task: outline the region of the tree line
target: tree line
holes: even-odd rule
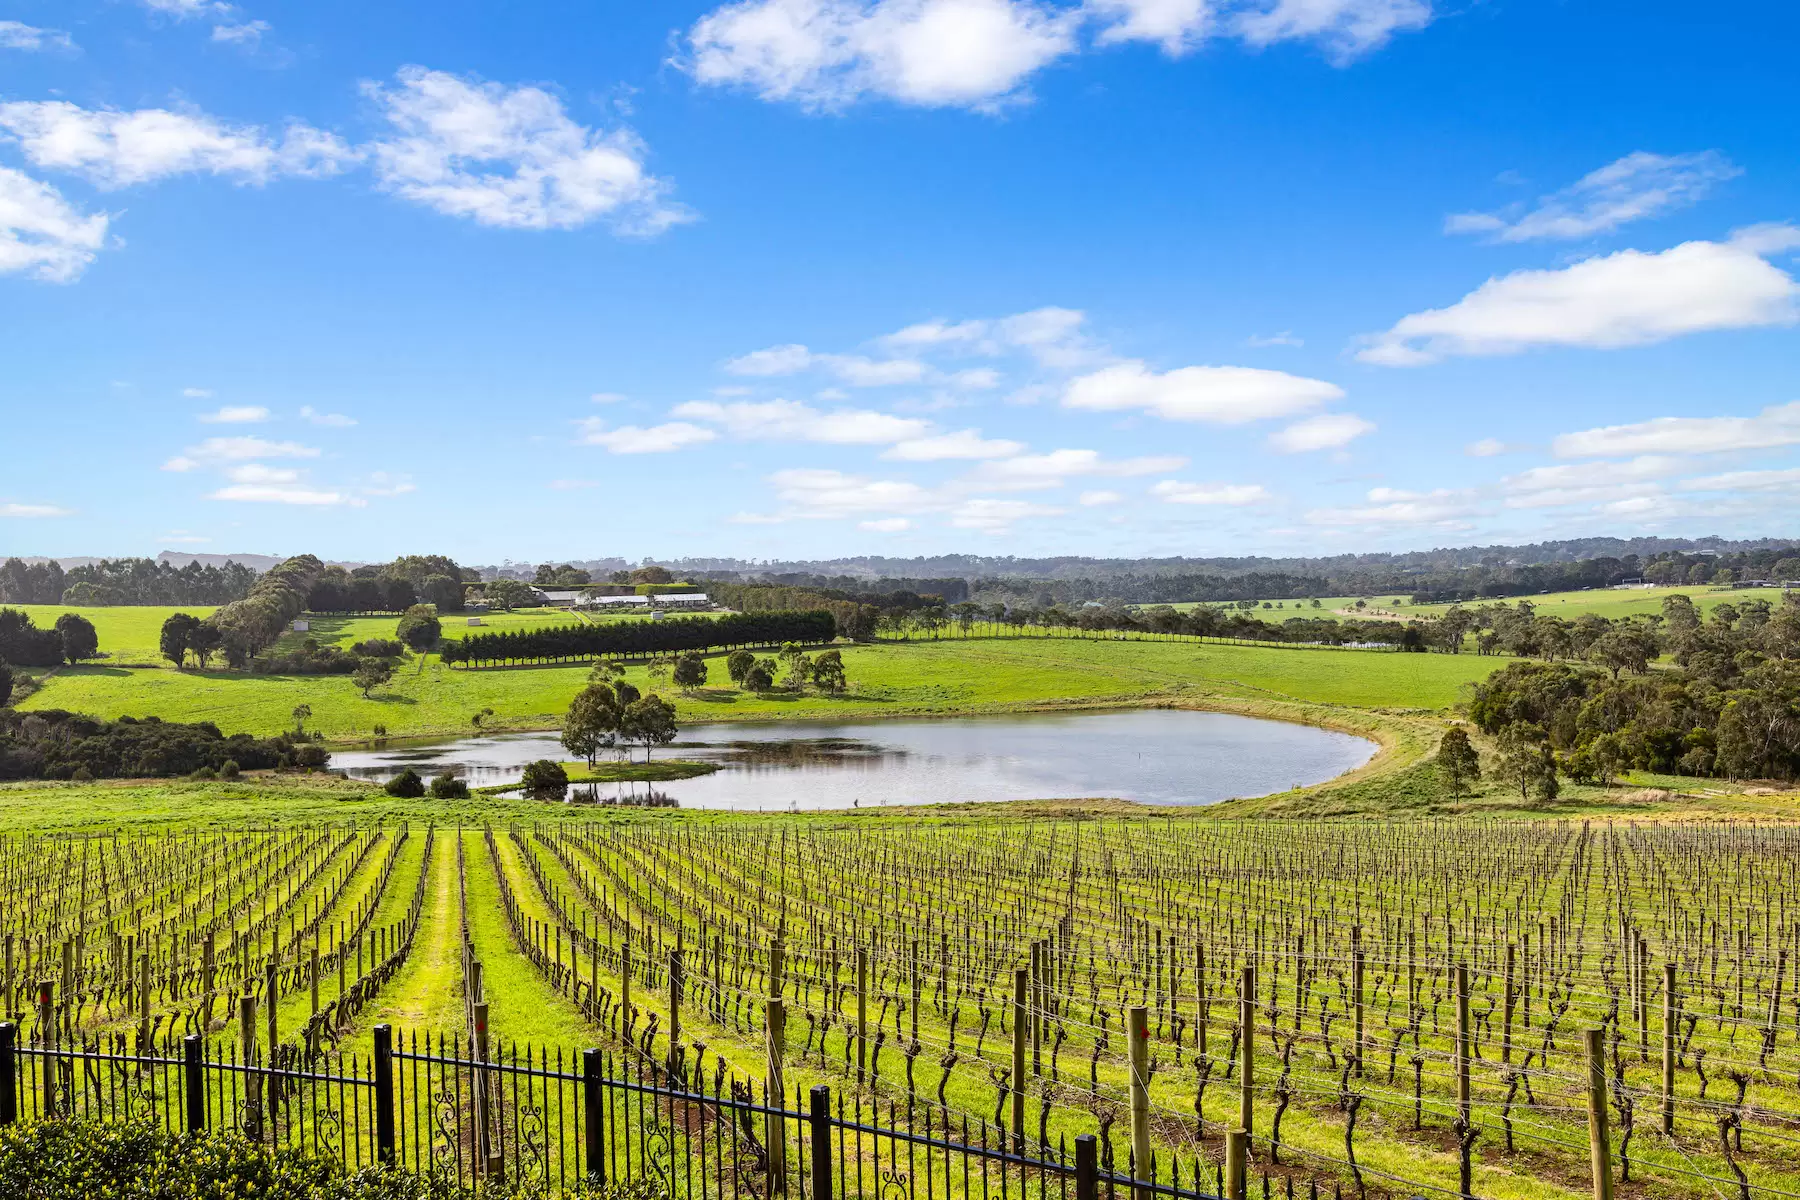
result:
[[[440,614],[465,611],[464,583],[477,581],[480,573],[462,568],[454,560],[442,555],[407,555],[386,564],[349,568],[333,566],[322,567],[307,594],[306,610],[317,613],[346,613],[403,612],[418,604],[433,605]]]
[[[657,621],[562,626],[553,628],[495,631],[446,642],[441,651],[444,663],[478,666],[497,663],[638,656],[751,645],[829,643],[837,634],[836,622],[829,611],[775,613],[733,613],[716,618],[680,617]]]
[[[0,708],[0,779],[90,779],[188,776],[199,772],[232,775],[241,770],[325,766],[329,754],[321,747],[290,734],[262,740],[244,733],[226,737],[212,722],[182,724],[151,718],[103,721],[55,709],[25,713]]]
[[[179,568],[167,561],[147,558],[105,559],[63,571],[54,561],[30,566],[15,558],[0,566],[0,600],[22,603],[63,604],[80,607],[97,606],[223,604],[246,596],[256,577],[256,571],[232,560],[218,566],[193,561]]]

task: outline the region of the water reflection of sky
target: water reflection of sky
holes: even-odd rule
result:
[[[1118,797],[1153,804],[1207,803],[1322,781],[1367,762],[1377,747],[1364,739],[1318,728],[1217,713],[1147,709],[1085,714],[1051,714],[869,723],[720,723],[690,727],[658,756],[716,761],[722,768],[709,776],[656,783],[581,785],[580,802],[773,811],[1015,799]],[[448,771],[478,786],[514,781],[529,760],[568,758],[553,733],[468,738],[449,743],[333,754],[333,765],[361,778],[386,779],[407,765],[427,776]]]

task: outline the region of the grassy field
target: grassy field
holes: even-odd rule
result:
[[[1751,599],[1763,599],[1773,603],[1780,603],[1781,592],[1774,589],[1734,589],[1704,586],[1629,588],[1628,590],[1600,589],[1546,594],[1509,598],[1506,603],[1515,604],[1520,600],[1528,600],[1540,614],[1572,619],[1588,614],[1614,619],[1636,616],[1660,615],[1663,601],[1671,595],[1686,595],[1705,613],[1724,603],[1737,603]],[[1413,606],[1401,609],[1405,615],[1436,616],[1447,610],[1448,605]],[[1482,602],[1465,603],[1464,608],[1478,607]]]
[[[1511,661],[1500,658],[1200,644],[1182,641],[1026,637],[890,643],[842,648],[852,689],[841,696],[748,693],[715,685],[688,696],[665,684],[655,688],[675,703],[682,722],[729,719],[919,716],[1155,701],[1266,700],[1368,709],[1440,710],[1455,703],[1463,687]],[[337,741],[366,740],[379,723],[394,737],[455,735],[471,731],[471,715],[492,707],[485,728],[552,728],[589,675],[586,666],[547,666],[477,670],[449,669],[429,656],[407,662],[392,682],[365,700],[348,678],[259,676],[223,671],[130,670],[108,665],[61,669],[22,708],[63,708],[106,718],[155,715],[176,721],[213,720],[230,730],[269,735],[291,727],[294,706],[311,705],[310,727]],[[654,686],[641,664],[626,677],[643,691]],[[715,680],[724,680],[722,656],[708,660]]]
[[[72,612],[85,617],[94,625],[104,661],[112,664],[151,665],[164,664],[158,646],[161,627],[167,617],[179,611],[203,618],[214,611],[214,606],[132,606],[76,607],[57,605],[11,605],[27,614],[39,628],[51,628],[62,614]]]

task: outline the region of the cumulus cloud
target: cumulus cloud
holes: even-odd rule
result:
[[[784,344],[758,350],[726,361],[725,370],[741,376],[765,377],[788,376],[816,368],[828,370],[841,380],[853,386],[864,387],[886,386],[916,382],[926,375],[926,364],[910,359],[874,360],[863,356],[815,353],[801,344]]]
[[[1063,393],[1065,407],[1100,411],[1143,410],[1166,419],[1233,425],[1296,414],[1343,397],[1343,390],[1331,383],[1272,370],[1226,366],[1192,366],[1156,373],[1140,361],[1125,361],[1073,379]]]
[[[211,41],[237,46],[248,51],[253,51],[259,47],[263,36],[272,30],[271,24],[263,19],[237,23],[224,23],[214,26],[211,36]]]
[[[1743,172],[1716,151],[1667,156],[1641,151],[1625,156],[1586,175],[1570,187],[1542,198],[1536,207],[1521,213],[1461,213],[1446,220],[1446,232],[1483,234],[1498,242],[1520,242],[1543,239],[1577,239],[1610,232],[1629,222],[1649,218],[1696,203],[1717,183],[1738,176]]]
[[[1464,446],[1464,454],[1471,457],[1494,457],[1508,452],[1509,448],[1503,441],[1491,437],[1480,439]]]
[[[1269,441],[1272,448],[1284,453],[1300,453],[1343,447],[1356,438],[1376,430],[1375,424],[1351,413],[1329,413],[1302,420],[1271,435]]]
[[[70,51],[75,48],[69,34],[63,31],[36,27],[13,20],[0,20],[0,48],[34,52],[54,50]]]
[[[1169,56],[1180,56],[1196,48],[1213,31],[1214,0],[1087,0],[1087,10],[1104,23],[1096,39],[1101,45],[1133,41],[1156,42]]]
[[[1449,528],[1462,528],[1466,518],[1479,514],[1472,493],[1461,490],[1438,489],[1426,492],[1384,488],[1370,489],[1366,505],[1315,509],[1307,513],[1307,520],[1314,525],[1346,527],[1360,526],[1383,527],[1434,526]]]
[[[687,420],[705,421],[722,426],[732,436],[745,439],[807,441],[834,444],[882,445],[921,438],[930,427],[926,421],[867,410],[845,409],[823,411],[798,402],[780,399],[764,402],[740,402],[692,401],[677,406],[670,415]]]
[[[1108,460],[1092,449],[1059,449],[1048,453],[1020,456],[982,463],[967,477],[970,486],[1003,490],[1044,490],[1060,487],[1070,478],[1093,477],[1127,478],[1162,473],[1182,467],[1187,463],[1186,457],[1165,455]]]
[[[209,399],[215,394],[211,389],[195,387],[188,387],[183,389],[181,394],[186,398],[195,399]]]
[[[166,461],[161,469],[179,472],[190,471],[203,466],[216,466],[270,458],[283,459],[316,458],[321,454],[318,449],[290,441],[277,442],[254,436],[211,437],[197,445],[188,447],[182,454]]]
[[[1644,455],[1630,460],[1562,464],[1532,468],[1504,478],[1501,486],[1508,493],[1506,503],[1509,508],[1546,508],[1605,501],[1609,502],[1663,492],[1658,482],[1680,471],[1680,461],[1668,456]]]
[[[1017,522],[1024,519],[1060,516],[1067,511],[1061,508],[1022,501],[977,497],[965,501],[954,508],[948,517],[951,527],[993,534],[1004,534]]]
[[[649,235],[691,218],[686,210],[666,199],[667,183],[646,172],[644,144],[627,129],[602,133],[573,122],[556,96],[530,85],[512,88],[410,65],[399,70],[394,87],[365,83],[364,90],[394,128],[369,146],[378,183],[391,192],[445,214],[472,219],[484,225],[520,229],[572,229],[603,218],[623,232]]]
[[[207,498],[212,500],[280,504],[307,507],[339,506],[362,507],[366,501],[343,492],[298,485],[270,484],[231,484],[208,494]]]
[[[357,424],[357,420],[344,414],[320,412],[311,406],[302,406],[299,412],[301,418],[316,426],[329,427],[351,427]]]
[[[1685,491],[1741,491],[1760,492],[1787,491],[1800,488],[1800,468],[1773,469],[1734,471],[1682,480],[1679,486]]]
[[[0,518],[37,519],[72,515],[72,510],[53,505],[12,502],[0,502]]]
[[[883,458],[905,461],[975,460],[1013,457],[1026,449],[1023,443],[1005,439],[985,439],[977,429],[965,429],[956,432],[908,439],[897,443],[882,454]]]
[[[1097,489],[1082,492],[1077,499],[1083,507],[1096,507],[1107,506],[1119,503],[1124,499],[1121,493],[1109,490]]]
[[[913,523],[910,519],[897,517],[866,520],[858,523],[858,529],[874,532],[891,533],[903,532],[909,530],[913,527]]]
[[[1264,486],[1211,482],[1201,483],[1170,480],[1164,480],[1151,487],[1151,493],[1167,502],[1194,505],[1240,507],[1266,502],[1274,498]]]
[[[810,519],[824,519],[862,516],[869,513],[930,511],[940,507],[940,499],[927,489],[909,481],[872,479],[831,469],[795,468],[776,472],[769,477],[786,516]]]
[[[1800,444],[1800,401],[1767,408],[1755,417],[1661,417],[1638,423],[1601,427],[1559,436],[1552,442],[1552,451],[1558,458],[1592,458],[1663,454],[1707,454]]]
[[[201,414],[198,419],[204,423],[233,424],[258,423],[268,421],[271,416],[270,410],[261,406],[224,406],[213,412]]]
[[[1453,356],[1509,355],[1540,346],[1615,348],[1648,344],[1695,332],[1792,324],[1800,317],[1800,284],[1765,258],[1800,245],[1800,227],[1768,224],[1740,231],[1726,242],[1691,241],[1654,254],[1631,249],[1584,260],[1565,268],[1523,270],[1490,280],[1452,306],[1407,315],[1386,332],[1366,338],[1357,358],[1386,366],[1419,366]]]
[[[58,190],[17,170],[0,166],[0,274],[23,273],[45,282],[66,283],[76,281],[105,245],[110,219],[106,213],[86,214],[67,201]]]
[[[1419,29],[1429,24],[1435,13],[1429,0],[1275,0],[1273,4],[1257,5],[1237,12],[1231,28],[1248,46],[1263,47],[1282,41],[1311,41],[1320,44],[1333,62],[1342,66],[1386,44],[1394,34]]]
[[[0,104],[0,128],[38,168],[76,173],[103,188],[114,189],[186,173],[209,174],[258,185],[280,177],[320,177],[339,173],[355,162],[360,154],[336,135],[293,121],[278,138],[258,126],[230,125],[204,114],[155,109],[130,111],[85,109],[67,101],[20,101]]]
[[[600,446],[616,454],[638,454],[671,452],[715,440],[718,434],[711,429],[681,421],[669,422],[649,427],[627,426],[611,429],[600,418],[586,418],[576,422],[580,429],[579,444]]]

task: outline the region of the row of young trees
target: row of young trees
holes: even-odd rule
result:
[[[653,655],[743,646],[824,643],[836,638],[836,623],[828,611],[783,613],[734,613],[715,618],[681,617],[658,621],[619,622],[600,625],[574,625],[543,629],[505,630],[473,635],[442,644],[443,662],[479,666],[486,664]]]

